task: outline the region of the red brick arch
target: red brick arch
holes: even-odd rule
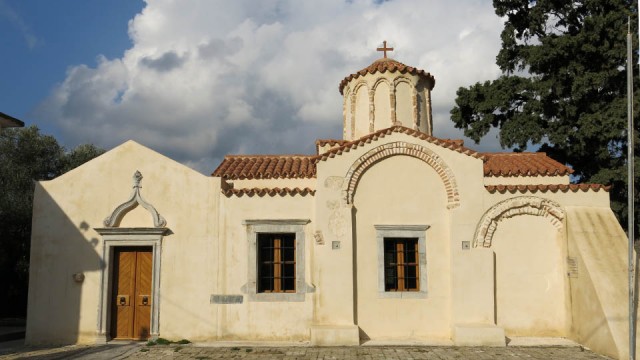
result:
[[[370,150],[354,162],[346,174],[343,189],[343,199],[348,204],[352,204],[356,188],[364,172],[375,163],[383,159],[393,156],[401,155],[414,157],[423,161],[434,169],[442,180],[447,194],[447,209],[456,208],[459,204],[459,194],[457,184],[453,172],[447,164],[443,161],[441,157],[431,150],[420,145],[399,141],[381,145]]]
[[[520,196],[502,201],[490,208],[483,216],[477,226],[473,241],[473,247],[491,247],[494,234],[500,221],[519,215],[531,215],[542,216],[550,220],[553,225],[560,230],[563,226],[563,221],[565,217],[564,211],[558,203],[547,199],[531,196]]]

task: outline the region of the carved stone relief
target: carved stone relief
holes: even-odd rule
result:
[[[343,185],[344,179],[343,177],[335,176],[330,176],[325,179],[324,185],[325,187],[326,188],[334,190],[338,190],[341,189],[342,185]]]
[[[148,211],[152,217],[154,226],[158,228],[166,226],[166,221],[157,211],[154,206],[144,200],[140,193],[141,186],[140,184],[143,177],[139,171],[136,171],[133,176],[133,191],[129,199],[117,207],[103,222],[105,227],[117,227],[124,216],[127,213],[140,205]]]

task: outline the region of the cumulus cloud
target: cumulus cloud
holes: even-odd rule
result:
[[[178,68],[185,62],[186,58],[178,56],[175,51],[169,51],[154,59],[149,57],[145,57],[140,60],[141,66],[142,65],[160,72],[166,72]]]
[[[109,149],[131,138],[205,173],[211,173],[227,153],[313,153],[316,138],[340,138],[342,133],[342,99],[337,87],[342,78],[367,66],[381,55],[374,50],[385,40],[396,49],[391,55],[395,60],[430,71],[437,78],[433,95],[435,136],[461,138],[461,132],[454,129],[449,114],[458,87],[497,77],[500,73],[495,64],[502,21],[495,15],[490,0],[435,1],[413,0],[334,0],[312,1],[277,0],[194,1],[146,0],[146,7],[129,22],[129,34],[133,44],[120,58],[108,59],[99,56],[97,64],[76,66],[69,69],[65,79],[38,108],[38,115],[58,127],[66,145],[90,142]],[[489,139],[486,149],[497,147],[495,139]]]

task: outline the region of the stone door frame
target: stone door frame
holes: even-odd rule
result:
[[[110,302],[113,283],[113,256],[115,247],[152,247],[152,276],[150,338],[155,339],[159,337],[159,323],[160,303],[159,299],[161,260],[162,237],[169,232],[169,228],[97,228],[96,231],[103,237],[102,258],[103,264],[100,279],[101,284],[100,289],[98,308],[97,331],[96,343],[105,343],[109,340],[110,332],[111,309]]]

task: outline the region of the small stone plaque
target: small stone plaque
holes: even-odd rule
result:
[[[243,295],[214,295],[216,294],[210,296],[210,303],[215,304],[241,304],[243,301]]]

